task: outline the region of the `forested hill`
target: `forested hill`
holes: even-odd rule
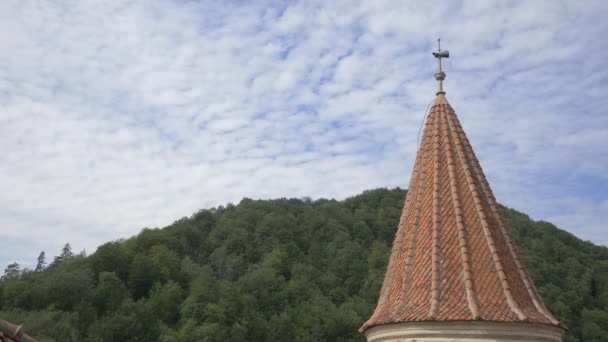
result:
[[[376,303],[405,194],[404,190],[376,189],[342,201],[297,199],[257,200],[244,199],[239,204],[200,211],[189,218],[182,218],[164,229],[145,229],[136,237],[104,244],[91,256],[73,255],[68,247],[46,268],[42,257],[36,271],[20,271],[14,266],[8,268],[0,284],[0,318],[24,325],[26,332],[42,341],[364,341],[356,330],[370,315]],[[549,223],[531,221],[528,216],[513,210],[501,208],[524,260],[549,309],[570,328],[567,341],[608,341],[608,249],[581,240]]]

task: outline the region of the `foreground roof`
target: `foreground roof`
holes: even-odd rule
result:
[[[23,326],[13,324],[4,320],[0,320],[0,342],[36,342],[36,340],[23,332]]]
[[[439,93],[430,110],[416,159],[413,173],[376,310],[368,321],[360,328],[361,333],[373,326],[394,323],[421,321],[464,321],[479,320],[499,322],[527,322],[560,326],[556,318],[546,309],[519,257],[486,178],[454,111],[443,94]]]

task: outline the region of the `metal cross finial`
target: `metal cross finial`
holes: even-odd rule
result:
[[[441,94],[442,95],[446,93],[443,90],[443,80],[445,79],[446,75],[443,71],[442,69],[441,58],[449,58],[449,52],[448,50],[442,51],[441,48],[440,42],[440,38],[438,38],[438,51],[432,53],[434,57],[438,59],[438,64],[439,68],[437,73],[434,75],[436,80],[439,82],[439,88],[437,93],[435,94],[439,95]]]

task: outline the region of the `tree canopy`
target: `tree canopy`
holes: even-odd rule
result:
[[[300,199],[255,200],[244,199],[238,204],[203,210],[161,229],[143,229],[136,237],[102,244],[93,255],[73,254],[69,243],[47,268],[42,252],[35,271],[21,271],[18,264],[9,264],[0,283],[0,318],[24,324],[29,334],[43,341],[364,341],[357,329],[370,315],[375,307],[405,195],[404,189],[376,189],[341,201]],[[581,240],[549,223],[532,221],[528,216],[511,209],[501,208],[524,261],[549,309],[569,327],[567,341],[608,341],[608,249]]]

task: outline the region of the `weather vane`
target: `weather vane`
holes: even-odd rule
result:
[[[447,75],[443,72],[442,67],[441,58],[449,58],[449,50],[441,51],[440,38],[438,38],[438,51],[436,52],[432,52],[433,56],[438,59],[438,63],[439,68],[437,73],[434,75],[436,80],[439,82],[439,88],[437,93],[435,94],[440,95],[444,95],[446,91],[443,91],[443,81]]]

